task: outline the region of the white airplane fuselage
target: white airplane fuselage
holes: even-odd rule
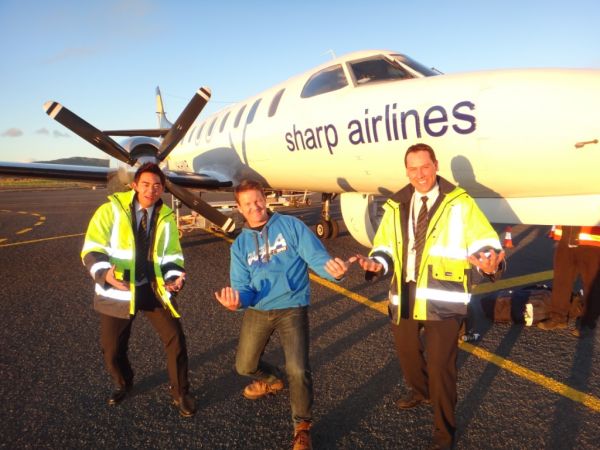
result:
[[[344,219],[351,233],[367,246],[369,238],[352,229],[352,222],[364,233],[373,235],[364,218],[371,195],[389,195],[407,184],[403,156],[410,145],[420,142],[432,145],[439,160],[440,175],[466,189],[477,201],[491,221],[506,223],[600,225],[600,70],[505,70],[422,77],[406,68],[415,78],[359,83],[351,62],[392,52],[360,52],[336,59],[195,123],[167,160],[170,169],[202,173],[237,182],[244,178],[256,178],[274,189],[341,193]],[[345,87],[304,98],[300,94],[311,75],[338,65],[342,67],[348,83]],[[283,88],[276,109],[274,99]]]

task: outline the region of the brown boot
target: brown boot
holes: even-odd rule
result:
[[[283,381],[279,379],[277,379],[270,384],[260,380],[256,380],[244,388],[243,396],[248,399],[255,400],[261,398],[270,394],[273,395],[282,390],[284,386]]]
[[[310,434],[311,422],[300,422],[295,428],[293,443],[293,450],[311,450],[312,446]]]
[[[567,328],[568,323],[567,325],[566,319],[565,321],[559,321],[555,319],[550,319],[545,321],[537,323],[537,327],[544,330],[563,329]]]

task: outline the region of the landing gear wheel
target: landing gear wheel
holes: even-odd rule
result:
[[[337,221],[335,220],[330,220],[331,231],[330,238],[332,238],[332,239],[337,237],[339,233],[339,225]]]
[[[331,236],[332,230],[331,224],[330,221],[322,220],[321,219],[317,225],[316,224],[315,230],[317,237],[322,240],[327,239]]]

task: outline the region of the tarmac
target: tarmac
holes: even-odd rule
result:
[[[0,376],[0,447],[9,449],[166,448],[247,449],[283,449],[291,447],[292,429],[287,386],[280,394],[256,401],[245,400],[241,393],[248,380],[236,374],[233,367],[242,314],[225,310],[212,294],[229,283],[229,241],[219,234],[196,229],[185,233],[182,238],[188,281],[179,299],[188,346],[192,392],[199,406],[194,418],[182,418],[170,403],[164,355],[160,341],[143,315],[135,319],[130,344],[130,357],[135,373],[134,391],[120,404],[112,407],[105,403],[112,386],[103,366],[98,340],[98,318],[92,307],[93,284],[79,257],[86,227],[95,209],[105,200],[107,190],[0,191],[0,301],[2,305]],[[586,339],[574,339],[568,330],[548,331],[516,324],[494,324],[482,315],[478,299],[497,290],[551,281],[553,244],[545,235],[550,227],[517,225],[512,228],[513,249],[508,249],[508,270],[498,283],[480,285],[473,300],[475,325],[482,338],[478,343],[460,345],[457,416],[458,424],[457,449],[600,449],[600,367],[599,332]],[[401,411],[394,405],[405,389],[393,347],[385,305],[389,280],[369,283],[356,266],[339,286],[311,275],[311,361],[315,390],[313,441],[314,449],[423,449],[430,444],[432,412],[427,406]],[[355,242],[342,225],[340,237],[324,242],[332,255],[344,258],[369,251]],[[319,203],[313,206],[281,209],[314,226],[320,215]],[[275,335],[267,347],[264,358],[283,367],[283,355]],[[340,219],[338,206],[334,205],[334,217]]]

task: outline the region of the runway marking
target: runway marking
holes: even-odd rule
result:
[[[551,378],[543,375],[486,350],[468,343],[460,342],[459,348],[479,358],[489,362],[516,375],[576,402],[580,403],[596,412],[600,412],[600,399],[570,387]],[[474,293],[480,294],[522,285],[548,280],[553,277],[553,270],[500,280],[494,283],[487,283],[477,286]],[[387,315],[387,301],[375,302],[361,295],[348,290],[332,282],[310,273],[310,279],[336,292],[383,314]],[[212,234],[232,243],[233,239],[211,230],[207,230]]]
[[[38,239],[26,241],[16,242],[14,243],[0,244],[0,248],[5,247],[15,246],[36,243],[53,240],[69,238],[80,236],[84,236],[86,234],[84,233],[77,233],[79,234],[64,235]],[[0,242],[2,242],[1,239]]]

